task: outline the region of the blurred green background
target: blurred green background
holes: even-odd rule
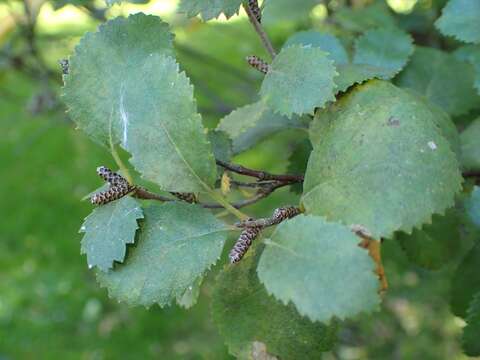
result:
[[[207,126],[212,127],[234,108],[255,101],[261,77],[244,63],[245,56],[252,54],[267,57],[243,12],[229,21],[222,19],[206,23],[176,14],[177,1],[158,0],[145,4],[122,4],[106,10],[103,2],[75,0],[69,5],[62,1],[31,1],[30,7],[38,16],[34,29],[36,53],[31,52],[25,38],[25,9],[22,2],[0,0],[0,317],[0,359],[230,359],[228,352],[210,316],[209,300],[215,277],[215,269],[203,286],[199,303],[188,311],[176,306],[164,309],[130,308],[109,299],[104,289],[99,288],[79,249],[80,238],[79,227],[93,207],[80,199],[101,184],[94,170],[99,165],[114,165],[108,153],[75,130],[59,99],[62,73],[57,60],[67,57],[84,32],[94,30],[103,19],[141,11],[158,15],[171,24],[176,36],[176,49],[179,62],[194,83],[200,111]],[[448,306],[449,279],[453,265],[436,272],[429,272],[411,266],[395,241],[385,242],[384,258],[390,289],[385,297],[382,312],[344,324],[336,349],[325,355],[325,359],[463,359],[459,340],[464,322],[450,314]],[[353,36],[336,26],[339,22],[357,32],[368,26],[363,19],[341,11],[349,5],[361,7],[368,1],[271,0],[272,4],[265,10],[264,23],[276,46],[280,47],[287,37],[297,31],[313,28],[337,34],[348,47]],[[376,21],[397,21],[405,28],[439,38],[430,23],[445,1],[390,0],[375,15]],[[303,133],[289,132],[273,136],[235,159],[242,164],[271,171],[285,171],[290,149],[306,137]],[[251,214],[266,214],[275,205],[294,203],[298,196],[285,188],[263,203],[248,209]]]

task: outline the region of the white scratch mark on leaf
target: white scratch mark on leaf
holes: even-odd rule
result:
[[[436,150],[437,148],[437,144],[436,146],[435,142],[431,141],[429,143],[428,141],[428,146],[429,146],[431,150]]]
[[[120,96],[120,105],[119,103],[120,109],[120,114],[123,126],[123,132],[122,143],[123,147],[127,148],[127,143],[128,115],[125,109],[124,104],[124,98],[125,90],[124,86],[122,86]]]

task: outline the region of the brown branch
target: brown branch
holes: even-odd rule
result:
[[[247,176],[256,178],[262,181],[267,180],[274,180],[290,184],[295,183],[303,182],[304,178],[302,175],[278,175],[269,173],[264,171],[260,171],[247,168],[240,165],[232,164],[224,162],[220,160],[216,160],[217,165],[218,165],[235,173]]]
[[[480,171],[473,170],[471,171],[467,171],[463,173],[463,177],[466,178],[480,178]]]
[[[243,6],[249,18],[249,19],[255,30],[259,36],[263,44],[273,60],[277,54],[267,34],[264,30],[262,26],[258,21],[255,15],[250,7],[245,3],[244,2]]]
[[[155,200],[164,202],[175,201],[175,199],[156,194],[147,190],[147,189],[141,187],[137,187],[134,192],[133,196],[139,199],[150,200]]]

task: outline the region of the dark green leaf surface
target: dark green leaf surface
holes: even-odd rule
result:
[[[307,316],[313,321],[329,322],[333,318],[343,319],[354,316],[362,312],[371,312],[378,308],[380,301],[378,293],[378,279],[374,271],[376,266],[366,250],[358,246],[360,239],[345,226],[337,223],[330,223],[319,217],[311,215],[301,215],[279,225],[271,237],[265,241],[266,248],[262,255],[258,268],[259,279],[265,286],[267,291],[286,304],[292,302],[301,314]]]
[[[359,86],[328,109],[318,113],[311,126],[310,137],[314,149],[309,161],[304,184],[303,202],[308,213],[324,216],[331,220],[348,224],[361,224],[371,232],[374,238],[391,237],[394,231],[401,230],[408,233],[415,227],[430,221],[432,214],[441,213],[453,205],[455,195],[460,189],[462,180],[456,158],[434,119],[435,114],[420,100],[387,82],[376,80]]]
[[[290,174],[304,174],[306,170],[309,158],[313,148],[309,140],[306,139],[297,145],[288,159],[289,163],[286,171]],[[301,194],[303,190],[303,184],[301,183],[290,185],[290,190],[296,193]]]
[[[466,355],[471,356],[480,356],[480,343],[479,339],[480,333],[480,290],[473,298],[469,306],[466,319],[467,325],[464,330],[462,341],[464,350]]]
[[[252,248],[249,253],[241,262],[225,269],[217,279],[212,301],[212,308],[213,316],[223,335],[231,353],[240,359],[251,359],[253,341],[259,341],[265,344],[269,353],[285,360],[307,360],[320,358],[323,352],[330,350],[335,342],[338,323],[334,322],[327,326],[318,322],[313,323],[300,315],[292,304],[285,305],[268,294],[263,285],[258,281],[256,267],[260,253],[258,248],[254,255]]]
[[[186,75],[180,72],[174,59],[164,55],[171,55],[171,36],[166,25],[155,17],[143,15],[132,15],[128,19],[118,18],[101,26],[99,32],[84,36],[71,60],[70,74],[65,77],[65,100],[76,123],[93,138],[107,144],[111,127],[113,142],[120,142],[123,148],[132,154],[131,162],[145,179],[157,183],[164,191],[195,192],[208,191],[215,181],[216,171],[213,155],[193,99],[193,89]]]
[[[228,18],[238,13],[242,0],[181,0],[178,11],[187,14],[187,16],[192,17],[200,14],[205,21],[215,18],[223,14]]]
[[[414,229],[411,235],[401,233],[397,234],[396,238],[407,255],[410,261],[419,266],[431,270],[436,270],[447,264],[458,252],[461,249],[460,238],[461,223],[460,218],[455,209],[450,209],[444,216],[434,215],[432,219],[432,223],[424,225],[421,229]]]
[[[407,63],[414,50],[413,43],[411,36],[398,30],[384,29],[377,29],[369,30],[357,39],[355,43],[355,53],[353,61],[354,64],[362,64],[371,66],[383,70],[377,76],[384,79],[389,79],[395,76]]]
[[[454,56],[459,59],[463,61],[469,62],[473,67],[475,72],[475,77],[474,86],[476,89],[478,94],[480,94],[480,45],[466,45],[459,48],[454,52]]]
[[[101,285],[107,287],[111,297],[129,304],[149,306],[158,303],[161,307],[170,304],[173,300],[182,298],[187,290],[194,286],[196,282],[220,257],[229,228],[223,223],[216,219],[210,212],[195,205],[174,202],[161,205],[152,205],[144,210],[145,220],[141,227],[140,233],[135,247],[131,249],[124,263],[108,273],[98,273],[97,278]]]
[[[233,155],[233,144],[231,139],[227,133],[223,131],[217,130],[212,130],[208,132],[208,139],[212,145],[213,152],[215,159],[217,159],[228,163]]]
[[[464,318],[467,316],[467,309],[475,294],[480,291],[480,276],[477,275],[480,268],[480,242],[478,242],[470,251],[462,261],[456,271],[452,280],[451,289],[451,299],[450,303],[452,311],[455,315]]]
[[[333,65],[333,61],[329,58],[328,54],[316,47],[307,47],[299,45],[293,45],[282,50],[275,58],[271,65],[271,69],[265,77],[260,91],[262,98],[270,108],[279,113],[290,117],[294,114],[302,115],[300,114],[312,113],[315,108],[321,108],[329,101],[333,101],[335,86],[333,79],[337,74]]]
[[[236,154],[245,151],[256,144],[263,139],[270,135],[279,131],[291,128],[305,128],[306,124],[303,123],[298,116],[294,116],[290,119],[287,117],[274,112],[267,107],[265,103],[260,101],[237,109],[222,119],[218,125],[217,130],[225,132],[233,141],[233,152]]]
[[[451,115],[459,115],[464,114],[472,109],[480,106],[480,98],[474,88],[474,68],[469,64],[459,60],[453,55],[432,48],[416,47],[415,51],[409,63],[403,71],[398,75],[397,82],[400,87],[404,87],[412,89],[425,96],[432,102],[436,104]]]
[[[442,16],[437,20],[436,25],[438,28],[444,35],[453,36],[459,40],[466,42],[480,43],[480,3],[476,0],[449,0],[449,1],[442,11]]]
[[[130,197],[126,196],[118,200],[96,208],[85,220],[79,232],[85,233],[81,243],[81,253],[87,255],[87,260],[89,268],[96,266],[103,271],[107,271],[113,267],[114,261],[123,262],[126,252],[126,245],[134,243],[135,238],[135,234],[138,228],[137,220],[143,218],[143,212],[138,202]]]
[[[344,29],[354,32],[360,33],[372,28],[392,28],[396,27],[396,22],[386,2],[382,1],[376,1],[371,5],[357,8],[351,7],[342,7],[334,13],[333,17],[336,23],[340,24]]]
[[[299,45],[316,47],[328,53],[330,58],[335,62],[335,65],[340,65],[349,63],[348,55],[344,47],[340,41],[334,36],[330,34],[326,33],[322,33],[315,31],[303,31],[294,34],[288,39],[284,45],[286,47],[293,45]]]
[[[461,144],[461,162],[463,167],[470,170],[480,170],[480,117],[474,121],[462,132],[460,136]]]

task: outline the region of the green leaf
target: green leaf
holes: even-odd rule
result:
[[[197,303],[199,295],[200,295],[201,286],[203,281],[203,277],[198,277],[191,286],[190,286],[185,290],[184,294],[179,297],[177,297],[176,301],[178,305],[186,309],[188,309],[192,307]]]
[[[262,23],[265,24],[278,26],[280,24],[285,24],[289,25],[292,24],[296,25],[300,22],[305,22],[308,18],[312,8],[318,5],[318,0],[303,0],[299,1],[285,0],[267,0],[263,3],[264,5]]]
[[[407,63],[414,50],[413,43],[411,36],[401,31],[383,28],[370,30],[366,32],[355,41],[355,52],[353,64],[363,64],[382,69],[382,73],[377,76],[385,79],[389,79],[395,76]]]
[[[316,47],[328,53],[330,58],[334,61],[336,65],[346,64],[349,62],[348,55],[344,47],[338,39],[334,36],[330,34],[326,33],[322,33],[315,31],[301,31],[303,32],[298,32],[293,35],[285,42],[284,47],[295,45],[299,45]]]
[[[77,46],[69,64],[69,74],[65,76],[64,99],[69,109],[69,113],[79,128],[86,132],[94,140],[104,145],[109,145],[110,119],[113,115],[112,126],[114,133],[115,140],[121,139],[123,134],[118,99],[120,90],[126,75],[135,68],[141,66],[144,60],[152,54],[158,54],[173,55],[172,36],[169,30],[169,26],[157,17],[141,14],[136,14],[126,18],[118,17],[100,26],[98,32],[86,34]]]
[[[432,102],[436,104],[451,115],[459,115],[464,114],[474,108],[479,107],[480,101],[480,97],[477,95],[473,85],[474,71],[471,65],[457,59],[454,55],[432,48],[416,47],[415,51],[409,63],[404,70],[397,78],[398,86],[412,89],[419,93],[424,95]]]
[[[452,36],[460,40],[465,42],[480,43],[480,2],[473,0],[450,0],[442,11],[442,16],[437,20],[435,24],[440,31],[445,35]]]
[[[275,58],[271,65],[271,69],[266,75],[261,88],[261,95],[269,107],[283,115],[290,117],[294,114],[299,114],[312,113],[316,107],[322,107],[329,101],[334,101],[334,90],[335,86],[333,79],[337,74],[332,62],[329,58],[328,54],[315,47],[306,47],[298,45],[294,45],[283,49]]]
[[[454,52],[454,55],[457,59],[468,62],[473,66],[475,73],[475,77],[474,86],[478,94],[480,94],[480,46],[467,45],[462,47],[461,47]]]
[[[81,242],[81,253],[87,255],[87,260],[89,268],[96,266],[103,271],[107,271],[113,267],[114,261],[123,262],[126,252],[126,245],[134,243],[135,238],[135,234],[138,228],[137,220],[143,218],[143,213],[139,203],[131,197],[126,196],[118,200],[102,206],[95,208],[91,214],[86,218],[80,230],[85,234]]]
[[[306,170],[307,166],[308,160],[312,151],[312,146],[309,140],[305,138],[305,140],[299,143],[291,154],[288,160],[289,163],[287,169],[287,173],[292,174],[304,174]],[[295,193],[301,194],[303,190],[303,184],[301,183],[290,185],[290,190]]]
[[[408,92],[418,100],[422,102],[433,114],[432,120],[445,138],[449,141],[452,151],[456,154],[458,161],[461,157],[461,147],[460,136],[457,129],[450,116],[441,108],[437,105],[431,102],[424,96],[420,96],[416,93],[407,89],[404,89]]]
[[[468,215],[473,224],[480,228],[480,188],[479,186],[475,186],[470,196],[470,197],[465,200],[465,207]]]
[[[256,267],[260,253],[259,247],[250,250],[248,255],[238,264],[226,268],[219,276],[216,282],[212,300],[212,308],[213,316],[228,346],[230,353],[240,359],[251,359],[252,348],[253,342],[261,342],[266,345],[268,353],[275,355],[284,360],[320,359],[322,353],[331,349],[335,343],[338,326],[338,321],[327,326],[318,322],[314,323],[299,314],[292,304],[284,305],[279,301],[270,296],[258,279],[256,272]]]
[[[194,286],[197,279],[203,275],[220,257],[229,228],[223,223],[218,220],[208,211],[196,205],[175,202],[161,205],[153,205],[145,209],[145,219],[135,247],[131,249],[124,263],[107,273],[98,273],[97,278],[101,285],[108,288],[109,295],[118,300],[123,301],[131,305],[140,305],[149,306],[157,302],[162,307],[169,304],[172,300],[181,299],[189,288]]]
[[[178,10],[179,12],[184,13],[188,16],[191,17],[201,14],[203,20],[207,21],[213,18],[216,18],[222,14],[222,13],[228,18],[238,13],[242,0],[181,0]]]
[[[463,167],[470,170],[480,170],[480,118],[478,118],[470,124],[460,135],[461,145],[461,162]]]
[[[334,12],[333,18],[336,24],[337,22],[343,29],[354,32],[363,32],[371,28],[392,28],[396,27],[396,21],[388,7],[384,1],[378,1],[371,5],[359,8],[349,7],[342,7],[337,11]]]
[[[407,255],[410,261],[419,266],[431,270],[437,270],[448,263],[460,251],[460,231],[461,223],[460,218],[455,209],[448,210],[445,216],[434,215],[432,219],[432,223],[424,225],[421,229],[414,229],[411,235],[400,233],[396,235],[396,238]]]
[[[480,268],[480,242],[478,242],[469,252],[462,261],[458,268],[456,270],[451,283],[451,298],[450,305],[453,313],[457,316],[464,318],[467,316],[467,310],[471,301],[476,293],[480,291],[480,276],[477,275]]]
[[[288,117],[275,113],[267,107],[265,103],[260,101],[237,109],[222,119],[218,125],[217,129],[226,133],[233,141],[233,152],[237,154],[248,149],[270,135],[279,131],[291,128],[305,128],[306,126],[297,116],[293,116],[290,120]]]
[[[378,308],[380,301],[378,293],[379,283],[375,272],[375,265],[366,250],[359,247],[360,239],[346,227],[337,223],[329,223],[320,217],[300,215],[279,225],[270,239],[265,240],[266,248],[262,255],[258,268],[259,279],[265,286],[267,291],[286,304],[291,301],[302,315],[306,315],[313,321],[330,322],[333,317],[341,319],[350,318],[362,312],[371,312]]]
[[[460,190],[462,180],[455,154],[450,150],[450,145],[441,132],[434,118],[435,114],[420,100],[387,82],[376,80],[357,87],[326,110],[318,113],[311,125],[310,136],[314,150],[308,164],[304,185],[303,203],[307,212],[349,225],[360,224],[367,228],[377,240],[382,237],[390,238],[394,231],[401,230],[408,233],[415,227],[430,221],[432,214],[440,214],[453,205],[455,194]]]
[[[217,159],[226,162],[230,162],[231,158],[233,155],[233,143],[231,139],[227,133],[223,131],[216,130],[212,130],[208,132],[208,139],[212,145],[213,152],[215,159]]]
[[[216,178],[215,162],[193,98],[193,89],[184,73],[180,73],[176,61],[162,54],[171,54],[171,37],[166,26],[158,18],[144,15],[134,15],[126,19],[118,18],[100,27],[100,31],[84,37],[71,60],[70,74],[65,77],[65,100],[76,123],[93,138],[107,145],[111,127],[114,142],[120,142],[123,148],[132,154],[131,162],[146,180],[157,183],[164,191],[193,192],[209,191]]]
[[[471,356],[480,356],[480,343],[479,339],[480,329],[480,290],[473,298],[468,309],[467,314],[466,320],[467,324],[464,330],[462,341],[463,348],[466,355]]]
[[[348,89],[353,85],[362,83],[368,80],[375,78],[381,78],[383,73],[384,73],[384,69],[364,64],[345,64],[337,67],[338,75],[335,79],[335,84],[337,85],[336,92],[344,92]]]

